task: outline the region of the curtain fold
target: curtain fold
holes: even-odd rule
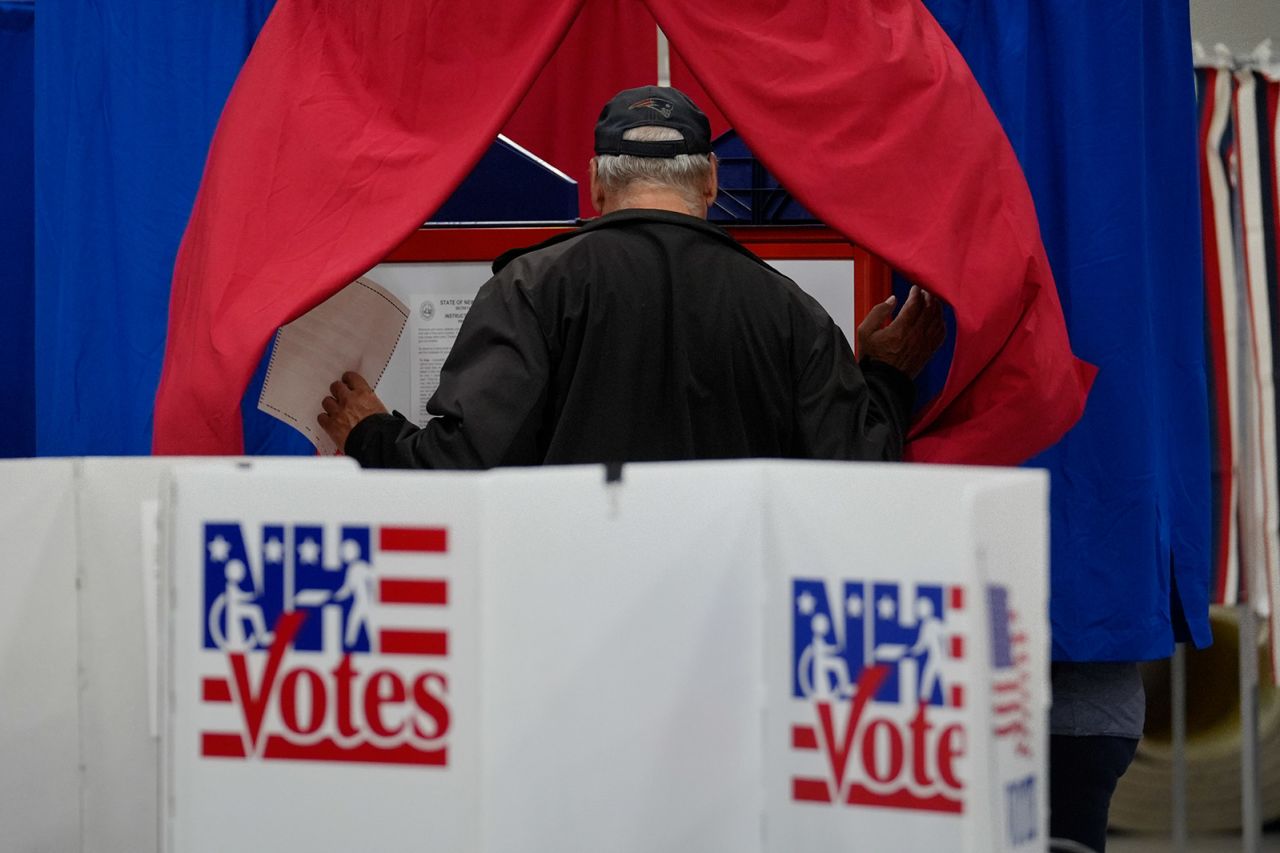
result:
[[[0,419],[0,457],[34,457],[36,450],[35,419],[35,368],[34,169],[33,125],[34,23],[34,4],[0,2],[0,129],[0,232],[0,303],[5,307],[0,316],[0,360],[10,377],[5,416]]]
[[[569,31],[505,125],[502,133],[578,181],[580,216],[587,217],[596,215],[589,195],[588,164],[594,153],[594,127],[602,105],[623,89],[655,84],[657,77],[657,24],[641,0],[592,0],[583,5]]]

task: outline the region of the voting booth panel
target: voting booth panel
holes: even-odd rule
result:
[[[326,478],[359,470],[352,460],[194,460],[175,458],[88,458],[74,461],[76,514],[75,596],[61,606],[77,612],[78,635],[80,805],[84,853],[128,850],[141,852],[158,850],[160,738],[159,697],[161,595],[160,532],[161,498],[173,468],[191,464],[233,471],[249,464],[259,471],[292,471],[302,476]]]
[[[850,838],[892,839],[895,850],[1044,850],[1047,825],[1045,759],[1047,748],[1047,484],[1039,472],[997,473],[958,468],[818,464],[769,469],[764,529],[768,621],[766,627],[766,850],[846,850]]]
[[[987,724],[974,744],[982,747],[990,783],[985,791],[992,827],[1005,832],[1003,846],[991,849],[1036,850],[1048,839],[1048,774],[1050,686],[1048,475],[1037,471],[1037,481],[971,486],[966,492],[972,523],[976,579],[981,587],[979,603],[985,606],[985,621],[975,647],[985,663],[979,685],[986,687]]]
[[[69,460],[0,461],[0,546],[3,592],[0,596],[0,848],[18,850],[75,850],[80,842],[78,790],[78,722],[76,586],[76,523],[73,461]]]
[[[158,642],[159,599],[158,522],[160,486],[173,464],[168,459],[98,459],[77,460],[79,630],[81,635],[80,724],[80,756],[85,851],[156,850],[159,821]]]
[[[179,459],[91,458],[0,462],[0,538],[3,542],[5,595],[0,596],[0,795],[0,826],[4,850],[156,851],[160,818],[158,700],[159,627],[158,497],[168,474]],[[357,469],[351,460],[256,460],[259,470],[305,469],[318,476]],[[234,460],[200,463],[225,468],[251,463]]]
[[[164,850],[273,849],[478,850],[478,671],[479,479],[463,475],[355,474],[322,478],[281,473],[215,472],[195,468],[175,472],[171,501],[173,557],[169,595],[165,789],[168,808]]]
[[[484,848],[487,852],[548,851],[758,850],[760,833],[762,572],[759,525],[761,468],[731,463],[627,466],[621,482],[606,483],[599,467],[495,473],[485,484],[486,522],[481,619],[483,635]]]
[[[538,469],[466,476],[367,473],[322,477],[190,469],[178,472],[173,486],[165,753],[166,850],[375,846],[392,850],[842,850],[852,838],[908,850],[988,852],[1043,848],[1046,696],[1045,482],[1039,473],[811,463],[699,463],[627,466],[620,482],[606,483],[601,468]]]

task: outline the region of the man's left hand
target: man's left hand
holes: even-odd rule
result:
[[[895,303],[894,296],[872,308],[856,331],[858,345],[857,354],[859,359],[872,359],[892,366],[914,379],[945,340],[946,330],[940,301],[913,284],[906,302],[897,317],[887,324]]]
[[[344,449],[348,435],[357,424],[370,415],[387,413],[387,409],[364,378],[360,374],[350,371],[343,374],[341,380],[330,385],[330,395],[322,400],[323,413],[318,416],[317,421],[340,450]]]

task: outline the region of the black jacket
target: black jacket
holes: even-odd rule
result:
[[[436,417],[421,430],[397,414],[367,417],[352,430],[344,451],[367,467],[482,468],[507,465],[756,457],[890,460],[900,458],[914,392],[909,378],[885,364],[857,364],[843,334],[816,301],[710,223],[689,216],[653,210],[624,210],[596,219],[576,231],[498,258],[492,279],[480,289],[442,370],[440,384],[427,409]]]

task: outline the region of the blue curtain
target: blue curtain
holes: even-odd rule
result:
[[[1023,0],[925,0],[927,5],[961,50],[1005,128],[1029,181],[1076,354],[1101,368],[1083,419],[1061,442],[1034,462],[1051,472],[1051,607],[1054,658],[1064,660],[1141,660],[1170,655],[1175,635],[1206,646],[1210,545],[1209,449],[1196,141],[1197,122],[1188,5],[1152,0],[1111,0],[1105,3],[1028,3]]]
[[[36,449],[39,454],[147,454],[150,449],[152,405],[162,359],[170,282],[175,254],[198,187],[209,141],[230,88],[274,0],[136,0],[123,3],[47,3],[36,24],[36,86],[41,95],[35,109],[36,289]]]
[[[34,280],[33,93],[34,6],[30,3],[0,2],[0,306],[0,361],[8,376],[5,413],[0,419],[0,457],[19,457],[35,455]]]

